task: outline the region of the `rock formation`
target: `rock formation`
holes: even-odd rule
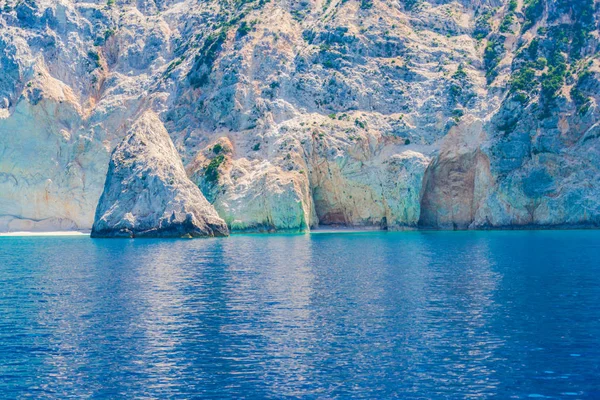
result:
[[[128,134],[112,153],[104,190],[99,202],[92,231],[92,237],[185,237],[224,236],[228,235],[227,226],[204,197],[198,187],[191,182],[187,176],[178,154],[160,120],[153,112],[147,111],[135,123]]]
[[[248,0],[237,2],[186,0],[0,0],[0,200],[0,231],[23,230],[90,229],[107,171],[111,150],[122,140],[133,120],[148,110],[157,114],[168,133],[189,176],[233,231],[306,230],[323,224],[393,229],[468,229],[542,227],[594,227],[600,225],[600,79],[598,11],[593,0],[402,0],[394,3],[377,0],[338,0],[295,2]]]

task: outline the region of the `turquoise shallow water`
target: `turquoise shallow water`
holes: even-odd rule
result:
[[[0,398],[32,397],[37,398],[194,398],[395,398],[600,398],[600,231],[522,231],[502,232],[325,233],[308,235],[248,235],[206,240],[93,240],[86,237],[0,238]]]

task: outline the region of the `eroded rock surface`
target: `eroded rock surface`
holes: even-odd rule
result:
[[[92,237],[186,237],[225,236],[229,234],[226,225],[200,191],[188,178],[178,154],[160,120],[153,112],[146,112],[135,123],[128,134],[112,153],[104,190],[99,202],[92,231]]]
[[[510,0],[412,1],[345,0],[294,2],[271,1],[127,0],[103,1],[0,0],[0,202],[0,231],[21,230],[90,229],[106,176],[111,151],[124,137],[137,116],[149,110],[159,115],[188,173],[232,230],[304,230],[324,224],[394,229],[429,228],[457,229],[503,227],[600,226],[600,195],[600,80],[598,10],[593,0]],[[215,152],[214,146],[222,142],[224,149]]]

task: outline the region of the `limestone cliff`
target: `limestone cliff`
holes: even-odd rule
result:
[[[124,137],[137,116],[150,109],[160,117],[190,177],[232,230],[304,230],[325,224],[394,229],[432,228],[455,229],[504,227],[595,226],[600,225],[600,148],[599,113],[598,8],[594,0],[402,0],[395,2],[372,0],[251,1],[147,0],[0,0],[0,213],[0,230],[90,229],[107,172],[111,151]]]
[[[192,183],[187,176],[178,154],[161,122],[153,112],[147,111],[133,125],[130,132],[117,147],[112,154],[105,185],[96,212],[95,221],[91,232],[92,237],[176,237],[228,236],[227,226],[204,197],[197,186]]]

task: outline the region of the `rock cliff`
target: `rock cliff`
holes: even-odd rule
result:
[[[0,226],[0,230],[90,229],[106,177],[111,153],[137,118],[148,110],[158,115],[189,175],[232,231],[305,230],[325,224],[392,229],[434,228],[469,229],[535,227],[583,227],[600,225],[600,160],[598,26],[599,10],[594,0],[399,0],[224,1],[174,0],[0,0]]]
[[[228,227],[204,197],[197,186],[192,183],[187,176],[178,154],[160,120],[152,111],[146,111],[135,123],[128,134],[112,153],[105,184],[96,212],[95,221],[91,233],[92,237],[185,237],[224,236],[228,235]]]

